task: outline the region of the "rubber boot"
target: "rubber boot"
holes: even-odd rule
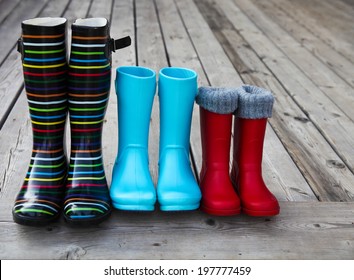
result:
[[[71,136],[71,149],[70,162],[64,206],[64,217],[67,222],[74,225],[91,224],[96,224],[105,220],[111,214],[111,203],[105,173],[102,155],[102,131],[105,113],[109,98],[111,79],[111,52],[117,48],[114,40],[110,38],[108,21],[104,18],[77,19],[72,26],[72,39],[68,78],[69,105]]]
[[[229,174],[230,158],[231,133],[233,112],[236,110],[238,97],[236,89],[200,87],[196,100],[200,107],[200,120],[202,153],[202,168],[200,174],[200,186],[202,194],[201,209],[208,214],[220,216],[227,216],[236,215],[241,212],[240,200],[233,187]]]
[[[24,182],[17,196],[13,210],[13,217],[15,222],[26,225],[44,225],[55,220],[60,216],[63,199],[67,169],[66,157],[64,152],[63,139],[67,114],[67,95],[66,74],[67,70],[65,37],[66,29],[66,18],[34,18],[22,22],[22,36],[18,43],[18,49],[22,54],[22,61],[25,87],[29,108],[30,117],[32,125],[33,146],[30,164]]]
[[[171,67],[161,69],[159,75],[159,85],[160,123],[159,171],[157,189],[158,202],[162,211],[194,210],[199,208],[201,193],[192,171],[189,158],[191,121],[194,102],[197,91],[197,74],[193,71],[188,69]]]
[[[273,194],[269,191],[263,180],[262,173],[262,164],[263,146],[267,122],[267,118],[271,117],[274,100],[273,96],[269,91],[253,86],[245,85],[239,89],[239,104],[234,127],[234,148],[232,176],[235,180],[242,206],[242,211],[246,214],[252,216],[271,216],[279,214],[279,205],[277,200]]]
[[[146,211],[152,211],[156,202],[156,191],[149,171],[148,150],[148,139],[151,114],[156,87],[156,75],[154,71],[144,67],[126,66],[117,68],[116,90],[118,101],[119,146],[118,153],[113,170],[112,181],[110,192],[114,207],[121,210]]]

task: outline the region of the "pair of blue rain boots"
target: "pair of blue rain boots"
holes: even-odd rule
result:
[[[192,114],[197,88],[197,74],[189,69],[172,67],[161,69],[159,73],[158,89],[160,112],[159,174],[156,190],[149,171],[148,148],[148,139],[151,114],[156,88],[156,74],[152,69],[136,66],[125,66],[117,68],[116,89],[118,100],[118,114],[119,136],[118,154],[114,166],[110,194],[114,207],[121,210],[140,211],[153,211],[157,200],[162,211],[173,211],[194,210],[200,207],[201,192],[192,172],[189,157],[189,144]]]

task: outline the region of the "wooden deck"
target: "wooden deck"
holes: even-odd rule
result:
[[[0,174],[0,259],[354,259],[354,28],[354,0],[306,0],[193,0],[0,0]],[[116,210],[108,221],[91,228],[71,228],[62,221],[43,228],[23,227],[12,222],[11,209],[27,168],[31,151],[31,128],[23,85],[22,68],[19,55],[16,50],[16,42],[21,33],[20,24],[22,20],[40,16],[64,16],[71,22],[77,18],[96,16],[110,18],[112,38],[130,34],[134,45],[113,55],[113,68],[122,65],[140,65],[150,67],[156,71],[165,66],[181,66],[195,69],[199,74],[199,85],[236,86],[247,83],[270,89],[276,97],[273,117],[269,120],[264,151],[263,172],[266,183],[281,202],[281,215],[271,218],[253,218],[242,215],[233,217],[213,217],[198,211],[182,213],[164,213],[158,210],[151,213],[129,213]],[[117,150],[117,129],[116,96],[113,85],[104,129],[104,158],[109,182]],[[157,182],[157,168],[159,129],[158,100],[156,96],[151,123],[149,148],[151,173]],[[198,106],[195,106],[191,139],[192,159],[197,175],[201,166],[201,155]]]

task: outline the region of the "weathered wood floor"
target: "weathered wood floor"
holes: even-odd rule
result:
[[[266,1],[246,0],[55,0],[0,0],[0,181],[0,259],[276,259],[354,259],[354,1],[348,0],[272,0]],[[199,73],[199,85],[238,86],[243,83],[253,84],[270,89],[276,96],[273,118],[269,119],[264,152],[264,178],[269,187],[281,202],[281,214],[273,219],[253,218],[242,215],[234,217],[211,217],[199,211],[184,213],[164,213],[157,210],[151,213],[131,213],[115,211],[109,220],[96,227],[86,228],[70,228],[62,221],[43,228],[21,227],[12,221],[11,208],[26,171],[31,151],[31,129],[23,84],[20,56],[16,51],[16,42],[21,33],[20,24],[22,20],[38,16],[64,16],[71,22],[76,18],[98,16],[110,19],[112,37],[131,35],[134,43],[131,47],[114,54],[114,67],[121,65],[143,65],[157,70],[167,66],[180,66],[192,68]],[[117,149],[117,129],[116,96],[113,85],[104,130],[104,158],[109,181]],[[150,138],[150,168],[156,183],[159,132],[158,101],[156,97],[151,121]],[[197,174],[201,165],[201,155],[198,110],[196,105],[193,120],[191,140],[192,158]]]

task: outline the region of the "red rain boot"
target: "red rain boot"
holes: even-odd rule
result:
[[[253,104],[249,104],[257,93],[261,92],[259,88],[253,87],[244,87],[247,94],[252,94],[242,101],[242,93],[239,97],[239,118],[235,118],[234,133],[234,149],[232,174],[232,178],[234,178],[241,201],[243,213],[252,216],[271,216],[279,214],[280,208],[277,200],[273,194],[269,191],[262,178],[262,162],[263,146],[267,121],[266,117],[260,118],[256,118],[262,116],[266,116],[270,117],[273,103],[271,101],[271,107],[266,110],[261,107],[265,104],[258,99],[258,107]],[[247,106],[247,112],[243,110],[242,106]],[[264,96],[260,97],[264,102]],[[269,112],[264,114],[264,110]],[[249,114],[254,108],[255,110]]]
[[[200,118],[203,161],[200,177],[200,185],[202,193],[202,198],[201,209],[205,212],[209,214],[221,216],[229,216],[239,214],[241,210],[240,201],[234,189],[229,176],[230,144],[231,138],[232,114],[219,114],[208,111],[200,107]]]
[[[238,92],[234,89],[224,88],[200,87],[196,101],[200,107],[200,118],[201,136],[203,161],[200,176],[200,186],[202,193],[201,209],[205,212],[209,214],[221,216],[227,216],[239,214],[241,210],[239,198],[236,193],[231,182],[229,172],[231,132],[232,122],[232,113],[237,109]]]

